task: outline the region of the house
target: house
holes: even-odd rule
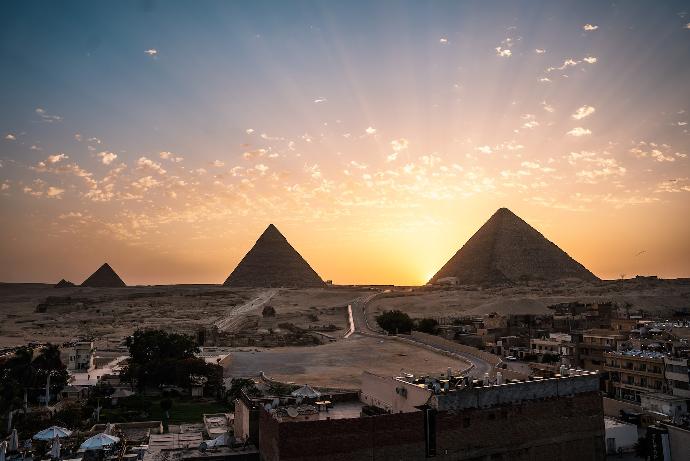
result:
[[[95,349],[92,341],[78,341],[71,347],[67,349],[68,355],[68,361],[67,365],[68,371],[75,372],[84,372],[88,371],[94,367],[94,359]]]

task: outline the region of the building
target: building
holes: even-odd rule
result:
[[[687,358],[664,357],[665,375],[669,389],[674,396],[682,397],[686,399],[690,399],[690,372],[689,359]]]
[[[660,393],[649,393],[641,395],[641,405],[643,410],[660,415],[669,419],[672,421],[677,421],[687,416],[688,412],[687,401],[683,398]]]
[[[609,417],[605,417],[605,429],[606,453],[610,455],[622,452],[629,452],[634,451],[634,446],[638,441],[638,430],[636,425],[628,423]]]
[[[259,450],[264,461],[313,460],[423,460],[431,456],[441,460],[599,460],[605,457],[604,421],[598,374],[585,371],[568,376],[522,381],[503,382],[499,374],[494,382],[471,380],[465,377],[445,376],[439,379],[428,377],[363,378],[368,383],[358,399],[336,402],[316,402],[312,405],[284,400],[260,407]]]
[[[609,330],[594,329],[583,332],[579,335],[573,335],[578,348],[577,355],[579,362],[579,366],[588,370],[601,370],[604,366],[604,353],[618,350],[618,345],[627,339],[627,335]]]
[[[606,362],[603,368],[610,375],[606,385],[606,390],[608,394],[618,399],[634,401],[640,403],[642,394],[664,392],[666,388],[665,384],[664,363],[665,355],[657,352],[633,350],[625,351],[605,352],[605,358]]]
[[[68,361],[67,365],[68,371],[75,372],[84,372],[88,371],[94,367],[94,359],[95,349],[92,341],[81,341],[76,343],[68,349]]]

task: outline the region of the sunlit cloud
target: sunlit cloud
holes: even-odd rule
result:
[[[443,44],[447,44],[449,42],[447,38],[446,37],[442,37],[439,39],[439,43]]]
[[[669,145],[664,143],[661,144],[653,142],[640,141],[636,146],[630,149],[630,153],[639,158],[649,158],[659,162],[673,162],[679,159],[687,158],[687,154],[676,151]]]
[[[144,51],[144,53],[152,57],[156,57],[158,54],[158,50],[156,49],[151,48]],[[169,56],[168,57],[169,59]]]
[[[70,158],[65,154],[60,153],[60,154],[51,155],[47,157],[46,161],[52,164],[60,162],[62,160]]]
[[[546,50],[544,49],[537,48],[536,50],[535,48],[535,53],[538,54],[542,54],[546,53]]]
[[[485,146],[480,146],[475,148],[475,150],[484,154],[489,154],[493,153],[493,151],[491,147],[487,145],[483,145]]]
[[[495,48],[496,54],[501,57],[510,57],[512,54],[511,50],[506,48],[503,48],[499,46]]]
[[[316,104],[327,102],[327,99],[325,98],[317,98],[316,100],[315,98],[313,102]]]
[[[575,113],[571,115],[571,118],[578,120],[584,119],[595,112],[595,108],[591,106],[586,105],[577,109]]]
[[[55,187],[51,186],[47,189],[46,194],[46,196],[52,198],[61,198],[62,195],[65,191],[66,190]]]
[[[159,174],[164,175],[166,172],[166,170],[162,168],[161,164],[154,161],[146,157],[140,157],[137,162],[138,168],[144,170],[149,170],[157,172]]]
[[[4,139],[10,141],[15,141],[17,139],[15,135],[11,133],[9,133],[5,135]]]
[[[583,30],[588,31],[593,31],[598,29],[599,27],[598,25],[588,24],[590,23],[583,25]]]
[[[179,163],[183,161],[185,159],[182,157],[172,153],[172,152],[163,151],[159,153],[159,157],[162,159],[167,160],[174,163]]]
[[[105,165],[109,165],[118,157],[117,154],[111,152],[103,151],[98,154],[98,156],[101,160],[101,162]]]
[[[58,122],[62,120],[62,116],[52,115],[48,114],[43,108],[40,107],[35,109],[35,113],[38,114],[42,121],[49,123],[56,122]]]
[[[541,101],[543,102],[541,104],[543,109],[548,112],[551,113],[555,112],[555,108],[549,104],[545,101]]]
[[[377,131],[376,129],[370,126],[365,129],[366,134],[371,135],[375,134]]]
[[[580,137],[589,135],[592,133],[590,129],[585,128],[581,127],[576,127],[567,132],[568,135],[576,137]]]
[[[587,56],[582,60],[590,64],[593,64],[597,62],[599,60],[595,57],[591,56]]]

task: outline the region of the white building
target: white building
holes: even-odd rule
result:
[[[606,450],[607,454],[615,454],[619,451],[626,452],[633,451],[635,443],[638,441],[638,431],[635,425],[623,422],[609,417],[604,417],[605,427],[605,432]]]
[[[72,347],[68,349],[68,362],[67,367],[69,371],[76,372],[85,372],[93,368],[94,364],[94,358],[95,350],[93,342],[88,341],[82,341],[75,343]]]
[[[685,358],[664,357],[665,371],[665,375],[668,385],[674,396],[690,399],[690,378],[689,359]]]

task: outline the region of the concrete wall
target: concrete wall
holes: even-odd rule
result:
[[[615,454],[619,448],[626,452],[633,451],[634,446],[637,442],[639,437],[637,427],[636,425],[616,421],[606,425],[605,434],[605,443],[608,443],[608,439],[615,439],[615,444],[613,450],[610,454]],[[607,444],[607,450],[609,448]]]
[[[361,399],[364,403],[384,409],[393,413],[419,411],[415,407],[423,405],[427,403],[432,394],[430,390],[421,388],[395,379],[394,377],[382,377],[365,371],[362,376],[361,393]],[[402,389],[406,390],[403,392],[399,391]]]
[[[690,460],[690,431],[686,429],[682,429],[674,426],[667,426],[669,437],[669,442],[671,454],[671,461],[683,461]]]
[[[632,402],[623,401],[610,398],[606,397],[603,397],[603,405],[604,415],[614,417],[620,417],[620,411],[624,409],[629,411],[642,413],[643,411],[642,407]]]
[[[440,410],[451,410],[455,411],[472,408],[483,408],[497,405],[518,403],[530,400],[570,396],[581,393],[592,392],[597,392],[599,387],[599,374],[587,374],[585,375],[543,379],[543,380],[504,384],[461,389],[445,394],[437,395],[432,398],[431,404]]]

